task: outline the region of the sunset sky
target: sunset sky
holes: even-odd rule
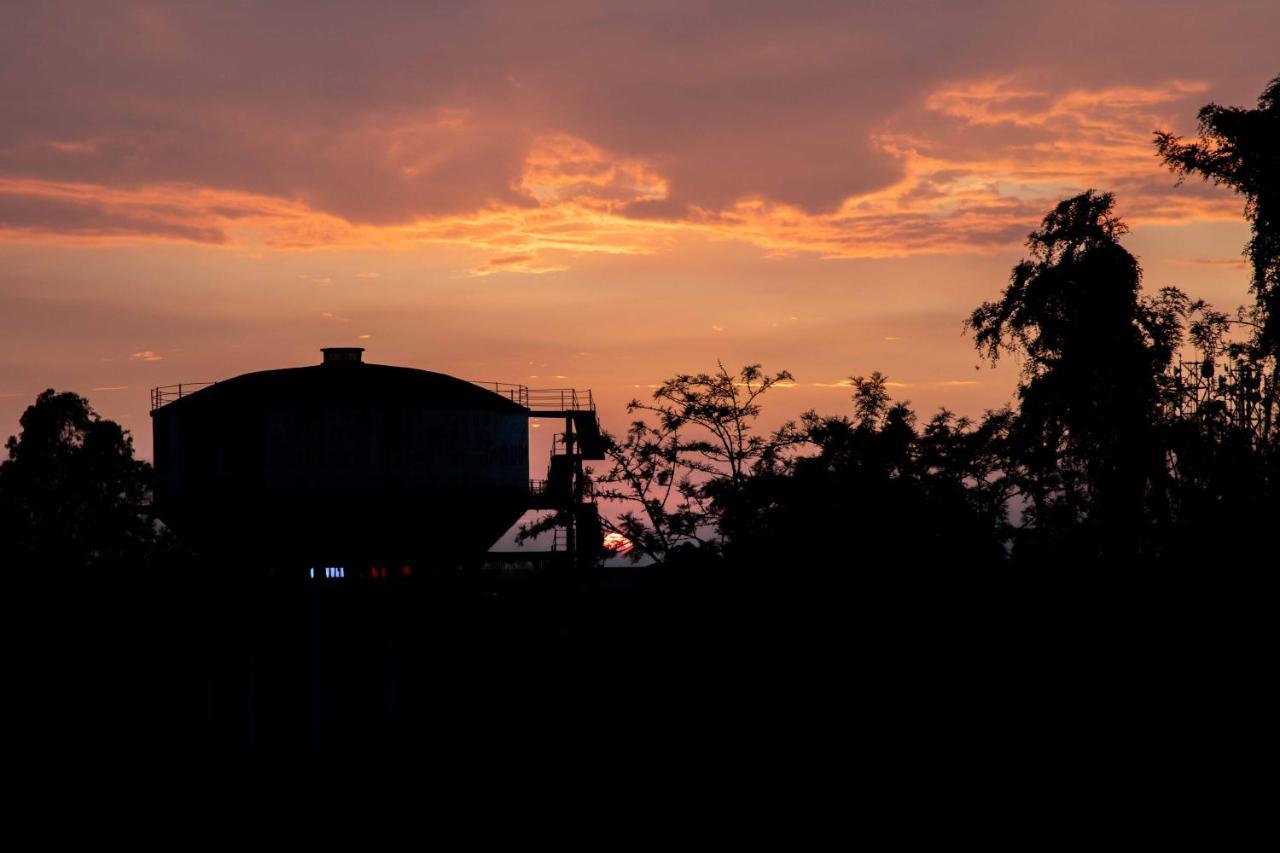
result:
[[[846,376],[880,370],[925,414],[942,405],[972,416],[1011,399],[1015,367],[985,368],[960,328],[963,316],[1002,288],[1029,232],[1055,201],[1089,187],[1115,192],[1149,288],[1172,283],[1230,309],[1246,298],[1247,272],[1239,252],[1248,237],[1239,197],[1192,180],[1180,187],[1154,156],[1153,129],[1193,133],[1197,108],[1210,101],[1251,106],[1280,66],[1280,2],[1266,2],[666,3],[6,3],[0,46],[0,438],[16,431],[19,414],[45,387],[76,391],[133,431],[139,454],[150,457],[149,387],[318,362],[320,346],[365,345],[367,361],[432,369],[462,377],[594,389],[606,428],[626,426],[625,402],[672,374],[754,362],[795,373],[796,386],[771,392],[772,416],[849,410]]]

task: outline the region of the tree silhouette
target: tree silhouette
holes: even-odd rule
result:
[[[1200,314],[1190,327],[1192,340],[1208,362],[1224,355],[1236,361],[1235,378],[1249,377],[1246,384],[1227,393],[1249,396],[1260,414],[1258,433],[1232,420],[1224,393],[1200,402],[1193,417],[1169,421],[1165,441],[1171,465],[1176,527],[1164,536],[1187,561],[1209,560],[1246,564],[1256,543],[1241,531],[1266,529],[1276,515],[1280,484],[1280,435],[1276,431],[1280,389],[1280,79],[1278,75],[1267,84],[1254,109],[1207,104],[1199,110],[1197,139],[1188,143],[1170,132],[1156,132],[1155,146],[1162,161],[1182,179],[1194,174],[1244,195],[1246,216],[1251,226],[1251,239],[1244,250],[1252,265],[1251,287],[1255,303],[1238,309],[1234,318],[1196,303]],[[1230,342],[1229,326],[1245,326],[1251,333],[1248,345]]]
[[[720,364],[714,373],[678,374],[666,380],[654,391],[652,404],[634,400],[628,405],[628,413],[643,412],[655,416],[656,424],[635,420],[622,440],[611,437],[608,451],[611,467],[596,479],[596,493],[601,499],[633,505],[614,521],[606,519],[605,526],[628,537],[636,546],[631,558],[647,557],[662,562],[677,548],[714,546],[720,515],[732,496],[754,472],[775,464],[785,450],[803,439],[792,422],[769,434],[759,434],[755,424],[761,412],[761,397],[772,388],[794,379],[788,371],[766,374],[759,364],[746,365],[735,375]]]
[[[888,578],[907,569],[958,568],[974,562],[999,563],[1003,558],[1002,539],[1007,535],[1005,512],[1007,486],[996,450],[1007,427],[1008,412],[992,413],[979,425],[942,410],[920,430],[910,404],[891,400],[886,377],[878,373],[852,377],[854,419],[805,413],[802,434],[815,453],[797,453],[748,479],[737,500],[727,507],[723,523],[728,538],[727,555],[741,563],[755,565],[782,582],[838,584],[850,581],[849,569],[857,570],[859,579]]]
[[[50,389],[40,394],[21,416],[21,434],[6,441],[8,459],[0,464],[0,541],[6,560],[21,565],[37,565],[71,569],[130,566],[144,560],[155,537],[151,523],[140,514],[152,472],[148,464],[133,457],[132,437],[115,422],[99,417],[82,396]]]
[[[1144,527],[1152,509],[1158,513],[1165,463],[1155,438],[1160,412],[1161,378],[1181,337],[1187,298],[1174,289],[1165,289],[1154,299],[1141,296],[1141,266],[1118,241],[1128,228],[1113,214],[1114,196],[1090,190],[1059,203],[1027,241],[1032,257],[1017,264],[1000,301],[984,303],[966,321],[978,349],[994,361],[1006,353],[1022,358],[1018,413],[1011,432],[1010,460],[1029,504],[1026,521],[1049,552],[1064,555],[1068,547],[1092,549],[1096,555],[1126,558],[1137,556]]]
[[[1208,103],[1198,113],[1198,141],[1187,143],[1170,132],[1156,131],[1156,149],[1165,164],[1181,177],[1196,174],[1213,183],[1230,187],[1246,197],[1245,214],[1251,224],[1252,236],[1246,250],[1253,267],[1252,288],[1256,298],[1255,308],[1241,316],[1239,321],[1253,327],[1258,356],[1271,359],[1280,354],[1280,75],[1270,81],[1260,96],[1255,110]]]
[[[715,374],[679,374],[663,382],[653,394],[654,403],[646,404],[634,399],[628,406],[628,412],[643,411],[656,414],[663,428],[671,431],[694,427],[703,431],[706,436],[686,442],[683,450],[701,457],[700,467],[707,473],[722,475],[733,483],[740,483],[755,465],[772,463],[779,453],[799,440],[792,423],[788,423],[772,434],[763,436],[755,431],[754,423],[761,413],[760,399],[770,388],[795,380],[785,369],[773,375],[766,374],[759,363],[745,366],[736,375],[730,374],[721,362]]]
[[[661,563],[674,549],[688,546],[705,547],[714,531],[708,526],[709,508],[692,476],[706,471],[706,467],[688,451],[679,429],[662,424],[652,426],[643,420],[636,420],[622,439],[609,436],[606,451],[611,467],[595,481],[595,494],[599,499],[627,506],[615,519],[604,518],[605,527],[624,536],[635,546],[629,554],[633,562],[645,558]]]

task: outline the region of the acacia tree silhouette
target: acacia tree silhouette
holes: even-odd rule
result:
[[[632,560],[649,559],[660,563],[675,549],[685,546],[706,546],[709,533],[706,520],[710,511],[692,477],[705,468],[686,451],[686,445],[678,429],[637,420],[633,422],[622,440],[608,435],[606,453],[611,467],[595,481],[595,494],[599,499],[628,506],[615,520],[604,516],[602,523],[609,530],[625,536],[634,546],[628,553]]]
[[[611,467],[595,481],[597,497],[638,508],[625,510],[616,520],[605,519],[605,526],[626,536],[636,545],[631,557],[665,561],[676,549],[689,546],[711,550],[717,545],[718,525],[723,509],[753,473],[776,464],[785,450],[804,440],[792,421],[769,434],[760,434],[755,425],[761,411],[761,399],[770,389],[794,379],[787,370],[768,375],[759,364],[746,365],[734,375],[720,362],[715,373],[679,374],[669,378],[654,391],[652,404],[632,399],[627,411],[655,415],[656,424],[635,420],[622,440],[610,437],[608,451]]]
[[[1021,545],[1035,539],[1045,555],[1130,559],[1140,555],[1146,521],[1161,508],[1166,466],[1155,435],[1160,415],[1160,380],[1181,337],[1187,298],[1174,289],[1165,289],[1154,299],[1141,296],[1141,266],[1118,241],[1128,228],[1113,214],[1114,196],[1090,190],[1059,203],[1027,241],[1032,257],[1017,264],[1000,301],[984,303],[966,321],[978,349],[994,362],[1005,353],[1023,358],[1017,417],[1012,425],[1009,466],[1029,502]]]
[[[72,569],[136,565],[145,560],[155,539],[154,528],[141,512],[151,475],[151,465],[133,457],[132,437],[117,424],[96,414],[85,398],[70,392],[58,393],[51,389],[42,392],[21,417],[22,433],[7,440],[8,459],[0,464],[0,539],[7,561]]]

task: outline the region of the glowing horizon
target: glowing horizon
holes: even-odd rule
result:
[[[924,414],[941,405],[972,415],[1009,400],[1015,366],[983,371],[959,324],[971,307],[999,292],[1030,231],[1057,200],[1090,187],[1115,193],[1150,288],[1172,283],[1229,309],[1246,297],[1241,199],[1193,180],[1179,186],[1154,155],[1153,130],[1193,133],[1196,109],[1210,101],[1249,106],[1272,75],[1280,11],[1248,2],[1211,10],[1194,3],[1056,6],[998,3],[981,15],[955,8],[834,4],[776,11],[713,3],[699,9],[558,4],[542,11],[513,6],[355,12],[355,7],[183,8],[139,2],[122,11],[75,4],[24,9],[0,37],[8,118],[0,133],[0,414],[12,434],[23,409],[45,387],[77,391],[132,431],[141,456],[149,456],[148,387],[315,361],[316,348],[347,343],[370,347],[370,361],[411,365],[471,378],[595,388],[607,428],[626,425],[625,402],[673,373],[760,362],[798,377],[765,406],[775,422],[807,408],[847,412],[847,376],[879,370]]]

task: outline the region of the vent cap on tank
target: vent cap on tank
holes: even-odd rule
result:
[[[363,347],[330,347],[321,349],[323,356],[323,365],[331,366],[358,365],[362,363]]]

